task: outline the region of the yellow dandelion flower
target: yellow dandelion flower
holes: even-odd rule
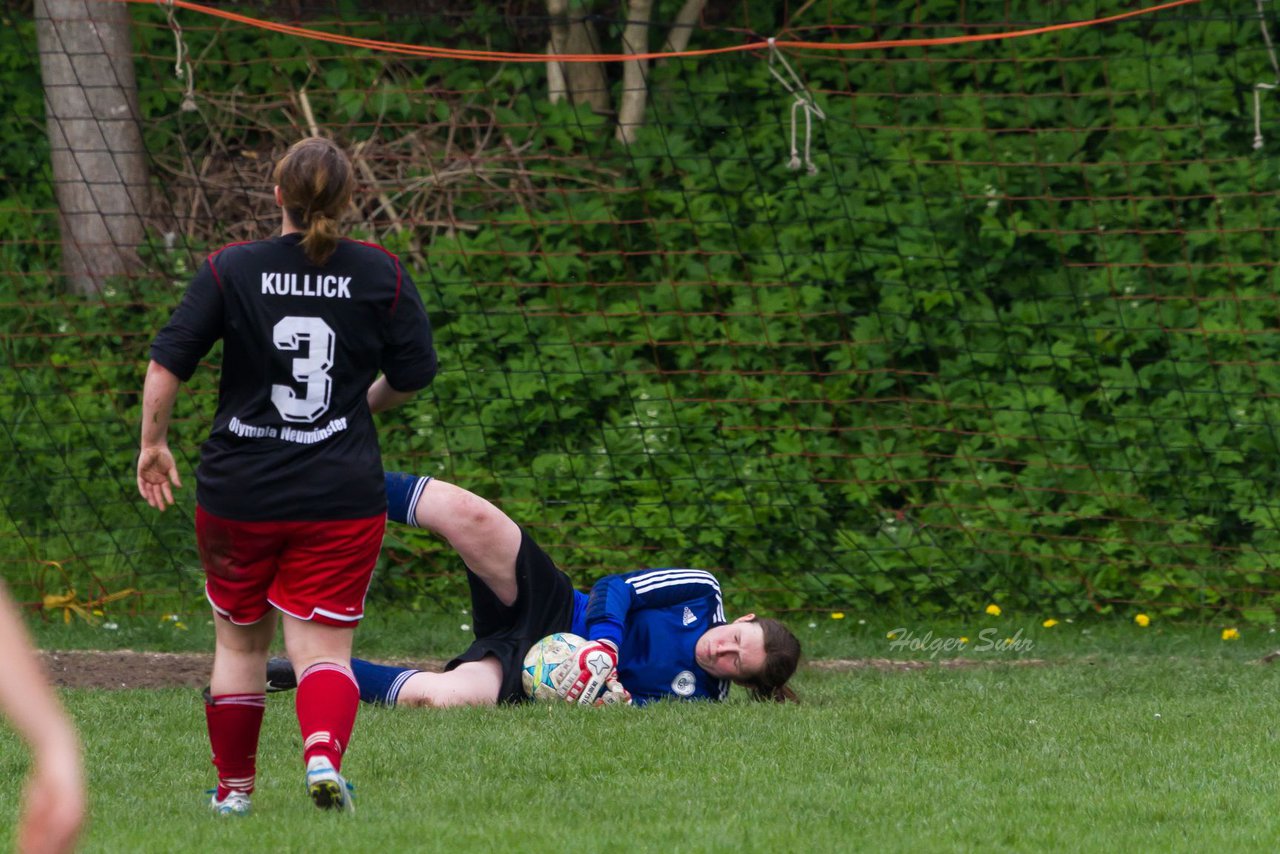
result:
[[[1235,627],[1224,629],[1221,634],[1221,639],[1225,641],[1236,640],[1240,639],[1240,633]]]
[[[985,613],[992,616],[1001,616],[1002,610],[998,605],[993,603],[988,605],[985,609]]]
[[[1043,621],[1042,626],[1046,628],[1051,628],[1058,625],[1059,621],[1052,618],[1050,618]]]
[[[1144,613],[1140,613],[1134,616],[1134,622],[1140,627],[1148,627],[1151,621],[1150,617]]]
[[[967,644],[969,640],[967,637],[963,636],[962,635],[959,639],[959,643],[962,645]]]
[[[845,618],[845,614],[842,612],[833,612],[831,615],[831,619],[837,620],[841,620]]]
[[[892,640],[896,638],[897,634],[896,632],[891,631],[887,633],[887,638]]]

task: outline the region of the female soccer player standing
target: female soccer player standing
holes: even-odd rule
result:
[[[166,434],[177,391],[218,339],[224,340],[217,412],[197,470],[197,538],[216,629],[216,647],[206,715],[218,782],[211,806],[222,815],[248,813],[264,704],[262,675],[276,622],[273,608],[282,613],[286,647],[298,673],[297,714],[304,744],[308,794],[320,808],[353,809],[347,785],[339,772],[354,724],[359,694],[349,666],[352,641],[383,535],[386,505],[380,454],[371,414],[400,404],[432,381],[437,365],[428,318],[414,285],[394,255],[377,246],[339,237],[338,220],[350,202],[355,183],[351,163],[336,143],[310,137],[293,145],[275,168],[275,199],[282,212],[282,233],[269,239],[225,246],[208,256],[172,317],[153,341],[145,385],[137,488],[150,505],[160,510],[173,503],[172,487],[182,485]]]

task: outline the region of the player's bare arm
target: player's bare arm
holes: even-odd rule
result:
[[[390,385],[385,376],[379,376],[369,387],[366,398],[370,412],[376,414],[399,406],[411,399],[417,392],[401,392]]]
[[[144,386],[140,450],[137,467],[137,484],[140,493],[150,506],[161,511],[174,503],[172,487],[181,487],[181,481],[174,458],[167,444],[167,433],[180,382],[177,376],[154,360],[149,363]]]

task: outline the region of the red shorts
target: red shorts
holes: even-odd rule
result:
[[[223,519],[197,507],[196,528],[201,561],[206,575],[206,595],[215,611],[235,624],[247,625],[260,621],[273,607],[294,617],[337,626],[354,627],[363,616],[363,606],[385,530],[385,513],[366,519],[304,522],[272,521],[253,522]]]

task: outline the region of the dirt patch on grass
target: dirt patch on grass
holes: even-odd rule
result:
[[[189,686],[198,687],[207,684],[213,655],[120,651],[45,651],[40,654],[52,681],[59,687],[117,689],[155,688]]]
[[[128,650],[112,651],[45,651],[40,654],[55,686],[70,688],[125,689],[149,689],[175,687],[201,687],[207,684],[212,663],[212,654],[139,652]],[[996,661],[969,659],[908,660],[880,658],[810,660],[804,665],[819,670],[840,671],[876,670],[894,672],[932,668],[953,668],[995,666],[1039,666],[1048,663],[1037,659],[1012,659]],[[441,670],[444,660],[428,659],[415,661],[395,660],[388,662],[428,670]]]

